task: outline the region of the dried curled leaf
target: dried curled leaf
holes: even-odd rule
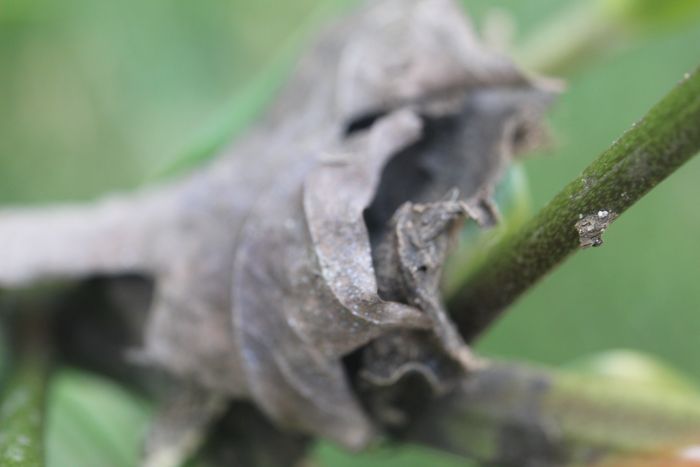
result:
[[[214,395],[250,399],[280,426],[332,439],[348,447],[363,447],[377,430],[351,387],[342,358],[365,345],[376,358],[368,367],[368,379],[388,384],[410,369],[442,385],[445,375],[434,368],[468,368],[474,361],[442,307],[439,286],[444,262],[459,226],[470,218],[489,225],[498,217],[488,198],[497,178],[513,156],[540,134],[539,122],[552,97],[550,91],[480,44],[463,14],[452,0],[380,0],[326,32],[302,63],[266,119],[216,162],[188,178],[163,187],[86,206],[0,212],[0,241],[8,253],[0,265],[0,286],[15,286],[47,278],[134,273],[152,277],[156,286],[139,361],[168,371],[182,381],[183,391],[195,384]]]

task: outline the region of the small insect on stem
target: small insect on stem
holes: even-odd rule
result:
[[[579,235],[579,239],[581,248],[596,247],[603,245],[602,235],[610,224],[613,221],[619,216],[615,213],[605,209],[601,209],[597,213],[584,216],[580,215],[580,219],[575,225]]]

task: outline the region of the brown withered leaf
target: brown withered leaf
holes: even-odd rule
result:
[[[388,384],[406,369],[431,374],[437,385],[442,377],[427,360],[457,363],[466,370],[474,361],[442,307],[439,289],[442,267],[459,225],[471,218],[488,225],[498,217],[489,200],[495,182],[512,157],[540,135],[540,120],[553,95],[544,84],[521,73],[510,61],[482,47],[460,8],[451,0],[374,0],[353,16],[328,29],[300,63],[288,86],[265,118],[215,162],[184,179],[163,186],[86,205],[0,211],[0,287],[14,287],[44,279],[133,274],[151,277],[156,287],[138,360],[176,376],[185,392],[194,386],[214,397],[250,399],[279,426],[331,439],[353,449],[363,446],[377,433],[375,425],[350,386],[342,358],[369,344],[368,379]]]

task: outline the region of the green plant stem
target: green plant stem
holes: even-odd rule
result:
[[[436,401],[417,420],[407,433],[408,440],[457,455],[504,467],[523,466],[523,459],[527,459],[529,465],[588,465],[592,459],[600,460],[609,456],[634,456],[667,451],[680,452],[697,442],[700,437],[700,394],[686,391],[674,391],[651,386],[644,386],[622,379],[569,372],[511,363],[493,363],[488,368],[472,373],[455,392]]]
[[[700,3],[695,0],[587,0],[573,3],[537,28],[532,36],[513,52],[517,59],[527,67],[540,73],[555,75],[570,75],[584,67],[588,63],[618,47],[622,46],[640,38],[665,31],[673,31],[692,23],[700,16]]]
[[[568,256],[579,248],[579,236],[575,225],[582,216],[595,215],[600,211],[608,211],[613,216],[620,215],[700,150],[700,74],[697,70],[689,74],[638,123],[629,130],[564,189],[517,233],[499,242],[479,268],[470,275],[462,286],[448,301],[449,310],[467,341],[473,340],[500,315],[502,311]]]
[[[18,342],[16,348],[16,357],[7,383],[0,393],[0,465],[7,467],[38,467],[44,465],[44,436],[45,400],[48,384],[49,364],[45,345],[43,323],[29,317],[26,321],[20,323]]]
[[[606,52],[612,45],[620,42],[621,31],[617,24],[608,15],[604,15],[596,2],[592,1],[577,2],[554,18],[548,21],[527,41],[515,51],[516,58],[528,68],[549,75],[570,75],[592,59]]]

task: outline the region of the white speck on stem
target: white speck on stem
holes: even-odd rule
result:
[[[609,213],[609,211],[605,210],[599,210],[597,214],[600,219],[604,219],[608,217]]]

